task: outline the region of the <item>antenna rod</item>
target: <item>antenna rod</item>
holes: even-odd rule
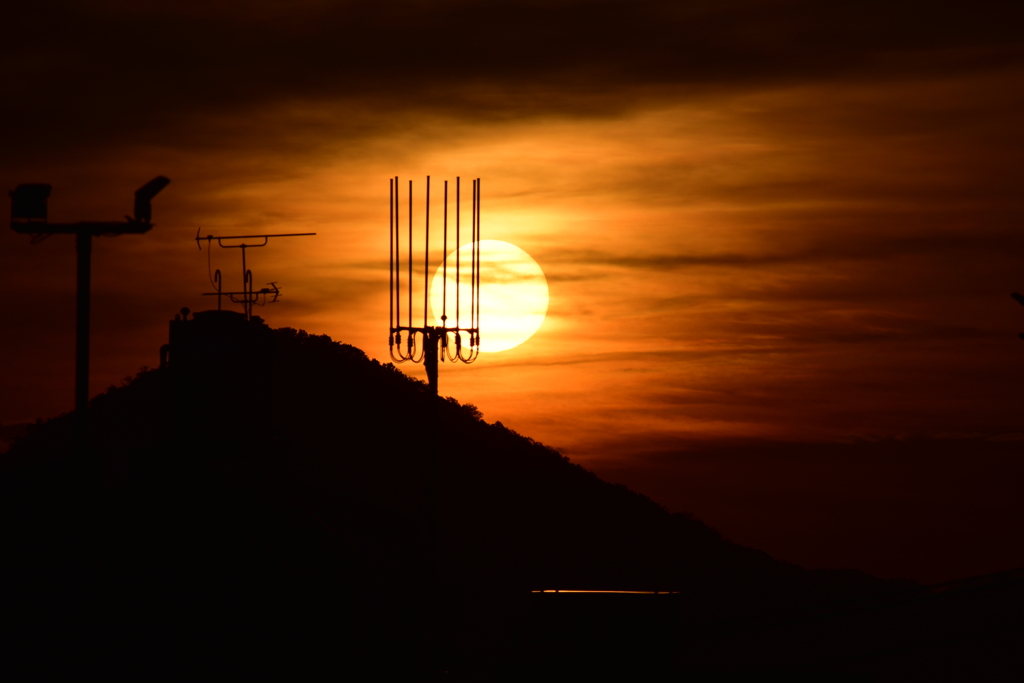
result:
[[[478,244],[479,246],[478,234],[479,178],[474,181],[473,194],[473,204],[472,211],[473,215],[472,230],[473,241],[472,246],[471,279],[472,292],[471,309],[471,323],[473,328],[478,328],[477,314],[478,306]]]
[[[475,255],[476,227],[475,223],[476,209],[476,180],[474,180],[472,185],[471,196],[471,238],[470,245],[471,249],[470,260],[470,266],[471,270],[470,275],[471,290],[470,309],[470,322],[469,324],[471,329],[476,327],[474,318],[475,306]]]
[[[412,244],[412,213],[413,191],[412,181],[410,179],[409,184],[409,232],[409,262],[408,269],[409,279],[408,306],[408,325],[411,331],[412,325],[412,276],[412,263],[413,259]],[[409,342],[411,346],[413,337],[410,331]]]
[[[476,308],[475,327],[479,330],[480,321],[480,309],[481,299],[480,295],[481,277],[481,219],[481,191],[482,181],[478,177],[477,184],[476,241],[477,256],[476,261]],[[479,331],[478,330],[477,335],[479,340]]]
[[[424,306],[423,310],[424,322],[424,327],[427,327],[427,317],[429,286],[428,280],[429,278],[429,215],[430,193],[430,176],[428,175],[426,179],[426,208],[425,229],[424,288]]]
[[[389,341],[391,338],[391,331],[394,326],[394,207],[394,183],[393,179],[389,179]]]
[[[202,237],[197,236],[196,241],[203,239],[210,241],[216,239],[216,240],[237,239],[263,238],[293,236],[313,236],[317,233],[289,233],[287,234],[246,235],[242,235],[224,236],[218,237],[214,235],[210,235]],[[254,245],[246,245],[249,246],[256,246]]]
[[[400,191],[398,176],[395,176],[394,182],[395,184],[394,211],[395,219],[393,228],[395,244],[395,274],[396,288],[393,294],[396,306],[395,328],[400,327],[401,315],[400,276],[401,272],[400,259],[400,232],[399,219],[400,201],[399,197]]]
[[[461,246],[460,237],[460,177],[457,177],[456,184],[456,281],[456,328],[460,327],[460,250]]]
[[[448,210],[448,181],[444,180],[444,230],[443,249],[442,298],[442,326],[447,328],[446,302],[447,282],[447,232]]]

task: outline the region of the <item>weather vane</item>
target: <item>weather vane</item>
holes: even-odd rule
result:
[[[199,228],[195,239],[200,250],[202,240],[206,240],[208,245],[208,270],[210,266],[210,256],[212,243],[215,239],[221,248],[236,248],[241,249],[243,284],[242,291],[230,292],[222,291],[222,272],[218,269],[210,276],[211,282],[217,291],[204,293],[203,296],[217,296],[218,310],[222,310],[222,298],[227,295],[231,302],[243,305],[245,320],[251,320],[253,306],[276,302],[281,294],[276,282],[268,283],[269,287],[254,291],[252,271],[247,268],[246,252],[247,248],[258,248],[267,246],[270,238],[302,236],[313,236],[317,233],[302,233],[255,235],[218,236],[213,235],[201,236]],[[224,244],[225,240],[232,241],[248,239],[262,240],[258,243],[249,243],[245,242]]]
[[[442,284],[433,286],[435,315],[440,294],[440,325],[428,324],[429,299],[431,294],[430,279],[430,176],[426,183],[422,325],[413,325],[421,321],[418,300],[414,311],[413,290],[414,243],[413,236],[413,184],[409,181],[408,208],[408,233],[406,243],[406,281],[402,280],[402,239],[400,223],[399,181],[397,176],[389,180],[390,194],[390,253],[389,352],[394,363],[424,362],[430,388],[436,395],[438,391],[438,361],[473,363],[479,355],[480,336],[479,325],[480,297],[480,178],[473,181],[470,241],[471,249],[468,278],[468,302],[463,295],[463,277],[461,273],[461,243],[460,178],[455,179],[455,262],[454,323],[449,315],[448,278],[449,263],[448,250],[448,181],[444,181],[443,253],[439,276]],[[405,325],[401,322],[404,297],[406,309]]]

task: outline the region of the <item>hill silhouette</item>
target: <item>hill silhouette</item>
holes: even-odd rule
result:
[[[935,636],[914,640],[934,612],[991,615],[964,591],[948,590],[938,608],[935,593],[910,582],[883,581],[855,571],[808,571],[729,542],[692,516],[670,513],[640,494],[602,480],[547,446],[483,418],[475,407],[434,396],[425,384],[332,339],[291,329],[274,329],[232,313],[211,311],[173,322],[162,368],[148,369],[91,401],[89,457],[76,456],[72,415],[35,425],[2,456],[4,618],[20,635],[19,652],[58,667],[70,657],[106,670],[145,673],[202,668],[226,673],[305,672],[474,680],[554,673],[656,677],[666,672],[886,670],[891,652],[930,646]],[[1016,577],[969,589],[1003,605],[1021,603],[1020,580]],[[657,595],[536,593],[553,590],[659,591]],[[1020,620],[995,624],[999,633],[1019,634]]]

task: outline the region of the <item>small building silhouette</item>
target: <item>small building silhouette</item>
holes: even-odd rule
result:
[[[275,365],[275,345],[270,329],[258,315],[247,320],[243,313],[225,310],[201,311],[191,315],[187,308],[169,322],[169,340],[160,350],[160,365],[169,375],[169,409],[179,452],[187,454],[203,452],[231,460],[259,457],[266,446],[259,440],[255,426],[268,419],[272,404],[269,397],[271,376]],[[224,423],[237,427],[225,430]]]

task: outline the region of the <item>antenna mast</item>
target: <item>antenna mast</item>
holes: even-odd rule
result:
[[[222,249],[237,248],[241,250],[242,264],[242,290],[234,292],[223,292],[221,272],[218,268],[210,279],[217,291],[204,293],[203,296],[217,296],[218,310],[222,310],[222,296],[228,296],[233,303],[242,304],[246,320],[252,320],[252,306],[277,302],[281,291],[275,282],[267,283],[271,286],[254,291],[252,272],[247,268],[246,249],[268,246],[269,238],[301,236],[313,236],[317,233],[302,233],[255,235],[217,236],[213,235],[201,236],[199,228],[195,240],[201,252],[202,248],[201,240],[206,240],[208,245],[208,255],[214,239]],[[248,239],[263,240],[259,243],[249,243],[245,242],[224,244],[224,240],[246,240]]]
[[[419,302],[413,303],[413,183],[408,181],[408,227],[406,240],[401,233],[401,209],[399,180],[397,176],[389,180],[390,200],[390,258],[389,353],[395,363],[424,363],[430,387],[435,395],[438,391],[438,361],[472,363],[479,357],[480,273],[480,178],[473,181],[469,243],[472,247],[468,273],[470,302],[461,298],[461,181],[457,176],[455,186],[455,259],[454,326],[448,314],[448,234],[449,182],[444,180],[443,246],[440,325],[428,325],[430,282],[430,176],[426,178],[424,249],[424,290],[422,308],[422,325],[414,324],[420,321]],[[405,242],[406,278],[403,283],[403,241]],[[403,298],[406,310],[403,324]]]

